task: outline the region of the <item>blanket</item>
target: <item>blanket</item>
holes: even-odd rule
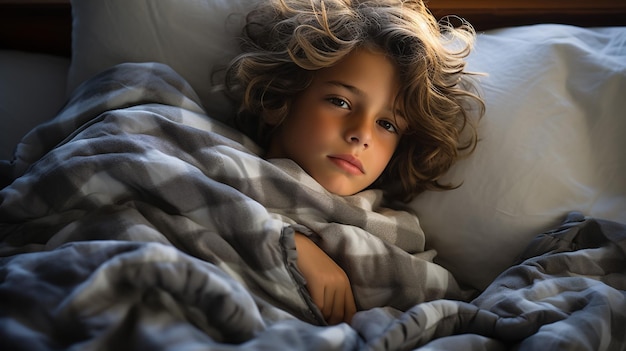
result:
[[[152,63],[118,65],[82,84],[56,118],[30,132],[17,147],[14,160],[1,165],[0,171],[9,184],[0,191],[0,341],[9,350],[90,349],[264,349],[315,350],[504,349],[514,346],[522,350],[542,349],[623,350],[626,319],[626,226],[573,214],[562,227],[533,241],[521,261],[499,277],[482,294],[461,287],[449,272],[434,262],[417,218],[405,209],[389,207],[379,191],[371,190],[345,198],[328,193],[289,159],[263,160],[259,148],[242,134],[208,117],[190,86],[168,66]],[[350,324],[327,326],[306,290],[306,281],[297,269],[294,231],[305,233],[345,270],[350,280],[359,310]]]

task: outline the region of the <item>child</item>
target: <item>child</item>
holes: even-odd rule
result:
[[[229,93],[241,103],[239,124],[266,149],[266,158],[290,158],[328,191],[338,195],[351,195],[367,188],[381,188],[388,198],[407,201],[426,189],[452,189],[452,185],[439,183],[439,179],[461,155],[461,151],[473,151],[477,142],[475,123],[471,114],[475,106],[476,116],[480,116],[484,107],[481,99],[473,93],[464,61],[472,46],[474,33],[470,26],[440,26],[420,0],[266,0],[249,14],[243,37],[243,53],[234,60],[227,72],[226,86]],[[295,238],[298,255],[297,264],[306,280],[312,299],[330,324],[350,320],[356,309],[349,281],[344,271],[305,235],[297,233]]]

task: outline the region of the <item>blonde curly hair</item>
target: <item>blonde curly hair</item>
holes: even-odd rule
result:
[[[396,101],[397,110],[403,111],[408,127],[384,172],[370,187],[384,190],[387,196],[407,202],[422,191],[451,189],[457,186],[439,183],[440,178],[460,157],[473,151],[478,141],[476,126],[478,119],[484,114],[484,103],[478,94],[472,73],[465,71],[465,60],[473,47],[475,32],[469,24],[463,21],[456,28],[448,22],[438,22],[427,9],[423,1],[415,0],[263,0],[248,16],[241,40],[243,53],[233,60],[226,73],[226,92],[241,105],[238,117],[238,125],[263,146],[267,146],[273,131],[288,116],[293,99],[308,87],[316,70],[333,66],[357,47],[369,47],[383,51],[396,66],[400,75],[401,89]],[[273,123],[267,122],[270,115]]]

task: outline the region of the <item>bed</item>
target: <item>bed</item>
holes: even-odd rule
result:
[[[158,350],[235,349],[314,350],[626,350],[626,5],[618,1],[476,1],[430,0],[428,4],[435,16],[457,15],[472,21],[478,33],[475,50],[468,59],[469,70],[487,73],[479,79],[487,109],[479,127],[481,139],[475,154],[453,166],[445,178],[463,186],[448,192],[426,192],[405,206],[385,204],[376,190],[343,199],[327,194],[289,161],[264,161],[257,146],[230,125],[234,108],[211,85],[214,72],[238,52],[235,37],[253,0],[0,1],[0,249],[0,348],[7,350],[99,349]],[[349,274],[359,310],[350,324],[327,325],[307,294],[304,280],[297,270],[292,236],[295,229],[315,231],[317,241]]]

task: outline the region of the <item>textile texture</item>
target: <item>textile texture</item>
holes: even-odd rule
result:
[[[431,349],[498,350],[512,348],[528,350],[610,350],[625,350],[626,300],[626,228],[621,224],[572,214],[560,229],[536,237],[520,260],[481,293],[461,288],[452,274],[432,261],[436,253],[428,249],[418,219],[411,213],[389,207],[379,191],[369,190],[351,197],[330,195],[290,160],[263,160],[258,147],[244,136],[207,116],[190,86],[170,68],[162,64],[144,63],[117,65],[83,84],[55,119],[34,129],[18,146],[14,161],[0,165],[8,185],[0,191],[0,338],[9,350],[82,349],[189,349],[390,350]],[[297,270],[293,231],[302,232],[324,249],[348,274],[359,310],[351,323],[328,327],[306,291],[306,282]]]

